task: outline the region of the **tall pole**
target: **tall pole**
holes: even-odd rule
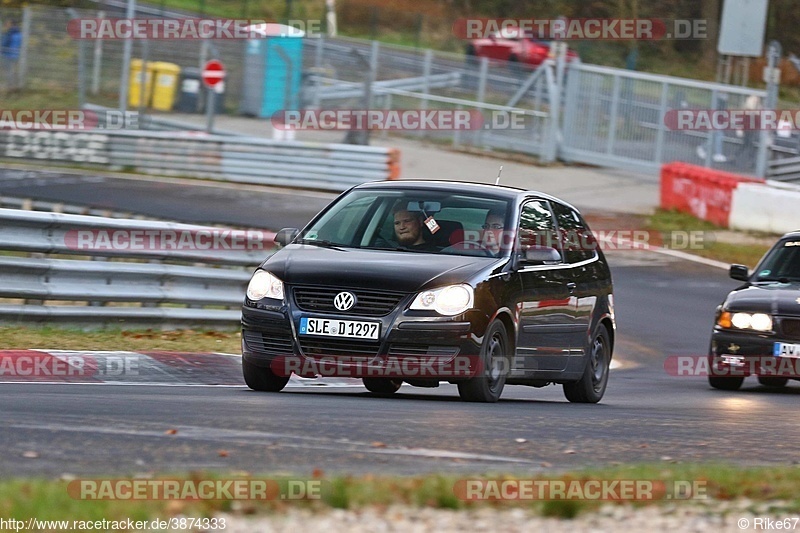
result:
[[[124,113],[127,109],[129,85],[130,66],[133,44],[132,39],[125,39],[123,45],[123,59],[121,76],[120,80],[119,103],[119,110]],[[135,17],[136,5],[136,0],[127,0],[126,17],[129,21]]]

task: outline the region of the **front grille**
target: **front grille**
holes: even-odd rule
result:
[[[376,316],[384,316],[390,313],[398,304],[405,295],[397,292],[356,289],[312,287],[295,287],[293,291],[295,302],[301,310],[309,312],[328,312],[349,315]],[[333,302],[336,295],[343,291],[352,292],[356,297],[356,305],[347,311],[341,311],[335,308]]]
[[[293,347],[291,331],[287,329],[285,330],[276,330],[268,333],[264,333],[253,331],[244,331],[244,338],[245,342],[253,351],[267,355],[282,356],[293,355]]]
[[[321,357],[330,356],[344,359],[351,358],[359,360],[367,359],[371,359],[377,355],[379,348],[379,343],[375,342],[359,342],[346,339],[335,339],[327,338],[323,340],[301,337],[299,340],[300,347],[303,353],[309,357]]]
[[[791,319],[785,318],[781,320],[781,330],[784,337],[794,340],[800,340],[800,319]]]
[[[445,360],[453,357],[458,354],[459,350],[458,346],[412,345],[393,344],[389,346],[388,357],[406,358],[423,357],[427,360],[432,360],[441,359]]]

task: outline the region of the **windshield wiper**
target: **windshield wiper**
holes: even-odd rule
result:
[[[309,244],[325,248],[333,249],[343,251],[339,244],[332,242],[328,240],[304,239],[298,239],[294,241],[297,244]]]
[[[372,246],[360,248],[363,249],[389,251],[414,252],[436,253],[436,250],[424,249],[419,249],[411,248],[400,246]]]
[[[800,278],[783,276],[767,276],[763,277],[758,277],[755,281],[762,282],[770,282],[789,283],[793,281],[798,281]]]

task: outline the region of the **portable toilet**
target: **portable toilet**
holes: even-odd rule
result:
[[[244,80],[242,98],[240,105],[240,113],[247,115],[268,118],[278,111],[299,108],[302,67],[303,38],[305,34],[302,30],[286,25],[274,23],[263,23],[247,27],[251,34],[257,36],[245,42]]]

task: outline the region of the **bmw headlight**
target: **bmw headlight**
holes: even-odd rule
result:
[[[724,328],[749,329],[757,331],[771,331],[773,327],[772,319],[770,315],[763,313],[754,313],[738,312],[734,313],[726,312],[722,312],[717,320],[717,325]]]
[[[442,315],[449,316],[457,315],[466,311],[472,307],[474,302],[474,292],[471,286],[464,284],[459,284],[426,291],[419,293],[411,304],[410,309],[415,310],[433,310]]]
[[[257,301],[263,298],[269,298],[283,300],[284,296],[284,290],[282,281],[267,271],[259,269],[253,275],[248,285],[246,296],[252,301]]]

